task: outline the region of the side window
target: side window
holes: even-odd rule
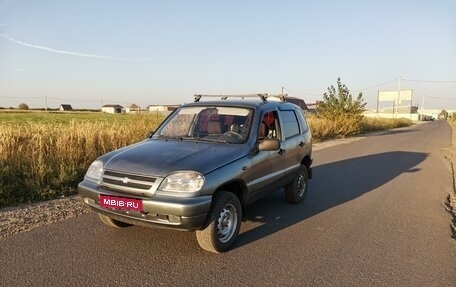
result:
[[[295,111],[288,110],[289,111],[281,111],[281,113],[283,124],[283,130],[285,138],[287,139],[293,136],[301,134],[300,133],[298,121],[298,120],[294,112]]]
[[[304,133],[309,129],[307,121],[302,111],[296,111],[299,122],[301,126],[301,133]]]
[[[261,123],[260,124],[259,131],[258,135],[260,139],[263,138],[278,138],[278,119],[277,112],[275,111],[269,111],[271,112],[266,112],[262,117]]]

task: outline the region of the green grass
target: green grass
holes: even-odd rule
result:
[[[119,123],[127,123],[131,118],[135,114],[110,114],[98,112],[62,112],[54,111],[50,112],[40,111],[0,111],[0,123],[5,124],[12,124],[16,125],[19,124],[42,123],[58,124],[56,123],[68,124],[71,122],[94,122],[111,121]]]

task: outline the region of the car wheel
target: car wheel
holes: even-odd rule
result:
[[[285,187],[285,193],[287,201],[291,203],[299,203],[303,201],[306,196],[307,192],[308,184],[308,174],[306,166],[302,165],[301,165],[299,169],[298,173],[291,183],[289,184]]]
[[[196,231],[196,238],[201,248],[208,251],[216,253],[224,252],[230,249],[237,238],[242,220],[242,210],[240,200],[234,193],[228,192],[221,192],[215,196],[209,217],[209,224],[205,229]]]
[[[132,224],[125,223],[114,219],[112,219],[107,216],[100,214],[99,213],[99,217],[102,222],[111,227],[118,228],[123,228],[132,226]]]

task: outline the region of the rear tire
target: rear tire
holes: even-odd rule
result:
[[[215,196],[209,217],[209,224],[205,229],[196,231],[196,238],[201,248],[207,251],[215,253],[220,253],[229,250],[237,238],[242,220],[242,207],[239,198],[234,193],[221,191],[219,194]]]
[[[123,228],[132,226],[132,224],[125,223],[114,219],[112,219],[105,215],[101,214],[99,214],[99,217],[102,222],[107,225],[111,227],[118,228]]]
[[[298,173],[291,183],[286,186],[285,189],[285,193],[287,201],[291,203],[299,203],[303,201],[306,196],[307,192],[308,184],[308,176],[307,167],[303,165],[301,165],[299,169]]]

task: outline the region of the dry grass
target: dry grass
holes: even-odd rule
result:
[[[397,128],[410,126],[413,122],[409,119],[402,118],[394,119],[372,118],[364,117],[363,121],[362,122],[362,131],[364,132],[368,132],[385,130]]]
[[[157,115],[133,115],[119,121],[115,119],[98,121],[70,121],[69,123],[39,122],[32,121],[27,123],[19,122],[2,123],[0,130],[0,206],[53,198],[63,195],[75,193],[77,184],[82,178],[89,164],[100,155],[113,150],[144,139],[148,131],[155,129],[164,117]]]
[[[316,117],[310,114],[307,118],[312,131],[313,138],[315,142],[329,139],[338,138],[355,135],[361,133],[385,130],[402,127],[410,126],[413,123],[409,120],[404,118],[396,119],[368,118],[364,116],[360,123],[357,120],[343,117],[333,121]]]

